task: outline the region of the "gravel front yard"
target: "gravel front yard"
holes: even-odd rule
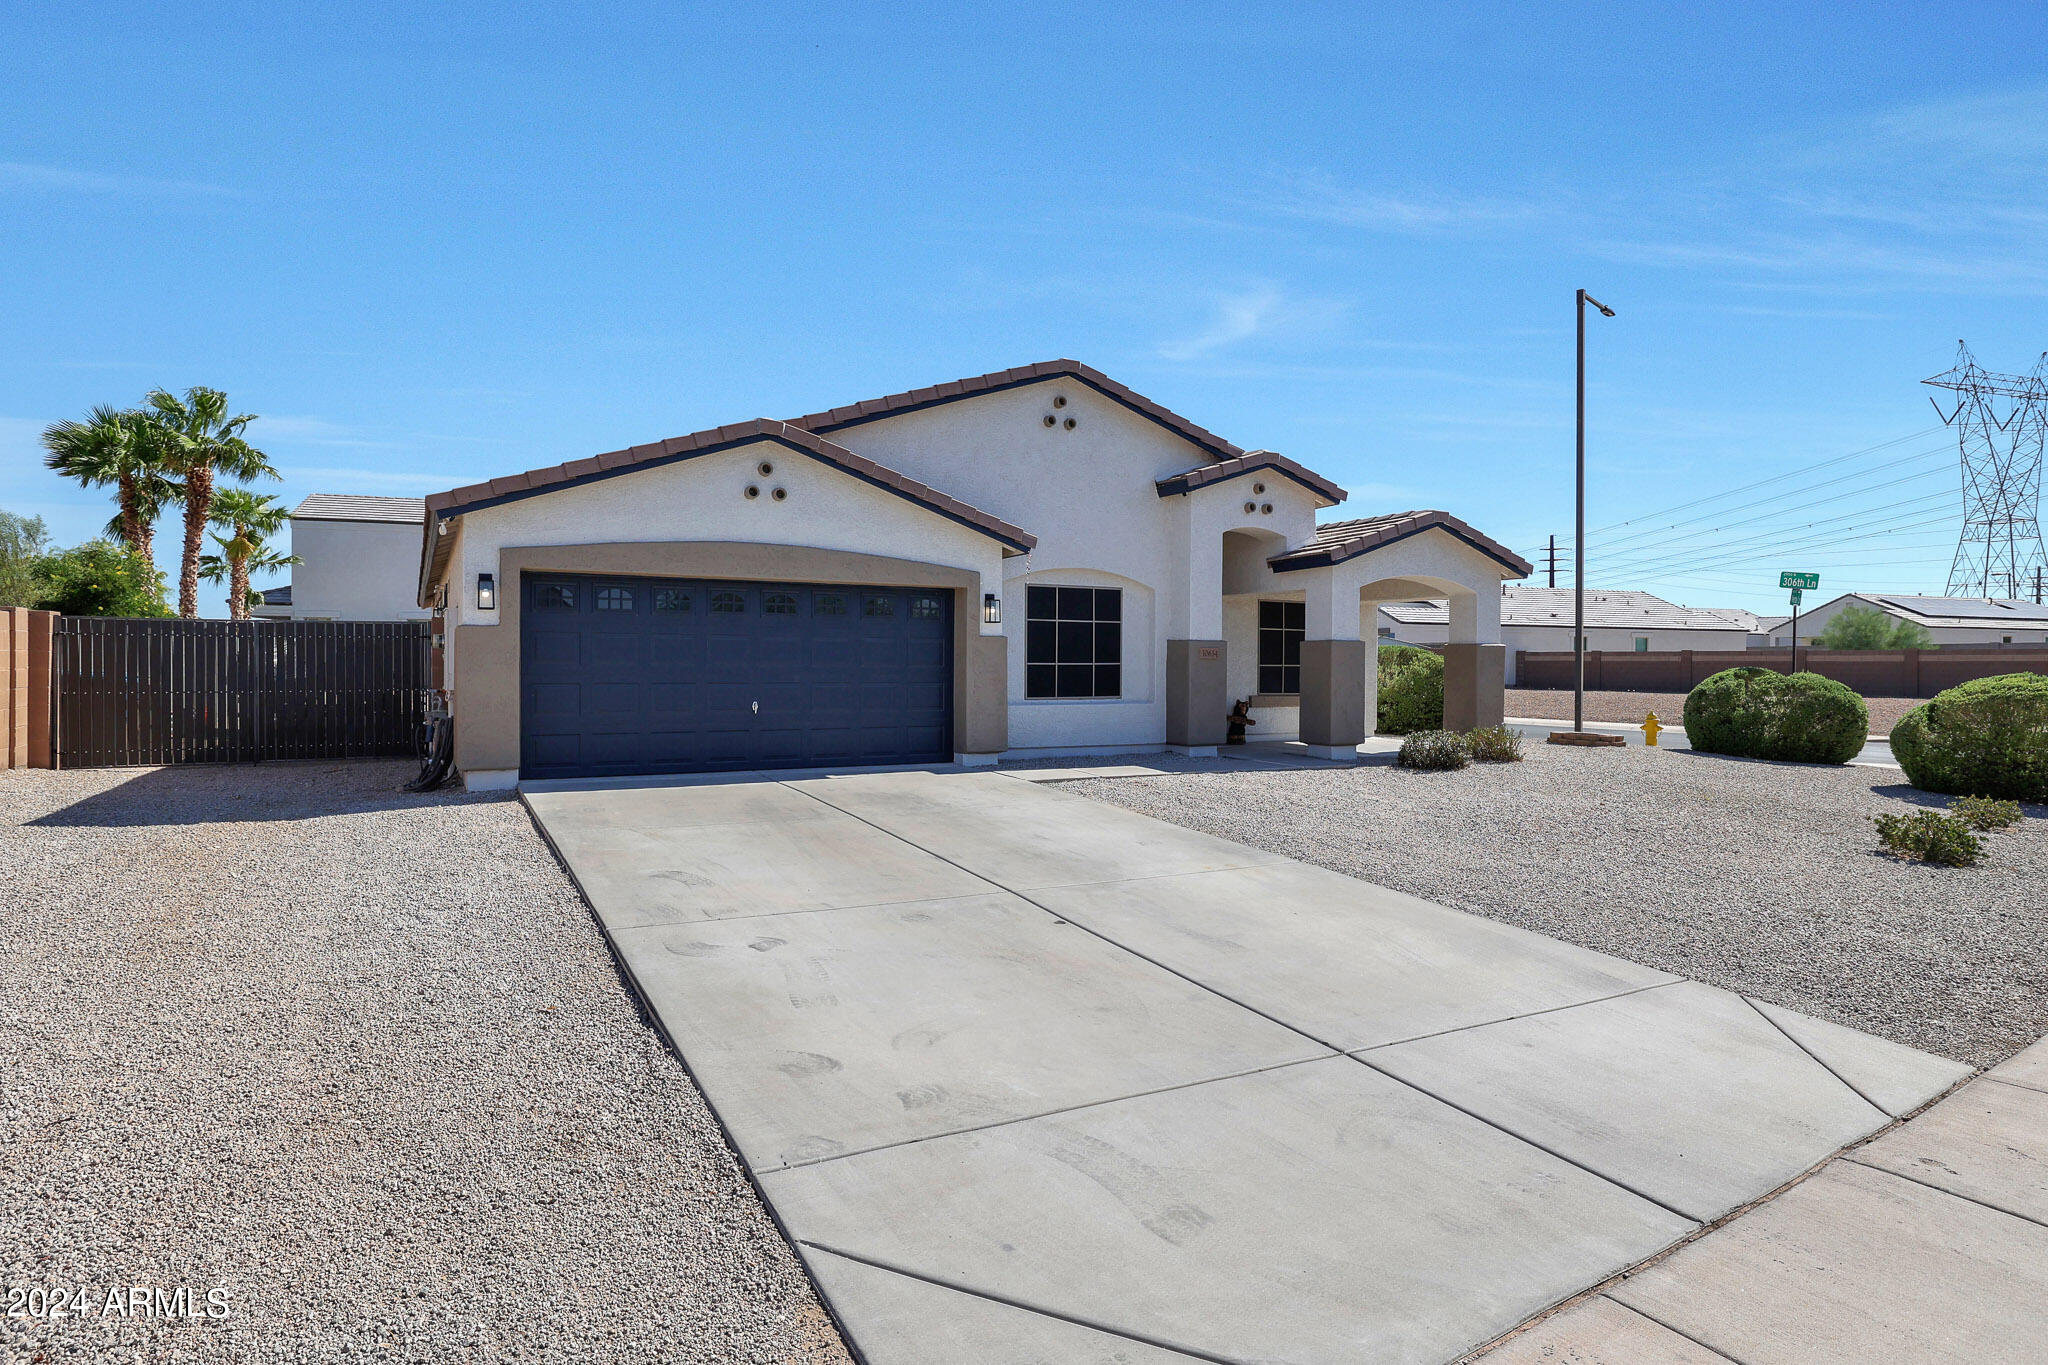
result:
[[[1973,1064],[1993,1064],[2048,1032],[2048,808],[2034,806],[2016,830],[1987,837],[1987,859],[1969,870],[1906,864],[1879,854],[1869,816],[1941,801],[1905,787],[1896,770],[1771,764],[1644,748],[1581,750],[1532,743],[1525,762],[1427,774],[1379,764],[1347,769],[1259,767],[1232,760],[1172,760],[1171,776],[1078,781],[1060,788],[1745,993]]]
[[[0,1359],[30,1361],[311,1359],[846,1362],[800,1268],[733,1160],[695,1087],[633,1007],[591,918],[516,802],[500,798],[398,793],[409,764],[359,763],[0,774],[0,863],[7,969],[0,977],[0,1288],[86,1287],[97,1307],[111,1285],[226,1292],[227,1319],[175,1326],[135,1316],[47,1322],[0,1316]]]
[[[1608,691],[1590,691],[1585,694],[1585,718],[1589,721],[1641,724],[1646,712],[1655,712],[1664,725],[1681,725],[1685,693],[1655,693]],[[1550,690],[1511,688],[1506,690],[1506,714],[1521,719],[1569,720],[1572,714],[1573,692]],[[1865,698],[1872,738],[1885,738],[1904,713],[1923,703],[1921,699],[1882,697]]]

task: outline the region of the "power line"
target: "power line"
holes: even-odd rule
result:
[[[1853,480],[1862,480],[1888,469],[1931,457],[1941,457],[1945,463],[1906,477],[1910,479],[1946,471],[1947,446],[1941,446],[1918,452],[1868,468],[1795,489],[1783,491],[1764,498],[1670,525],[1638,532],[1608,543],[1610,548],[1718,518],[1754,507],[1781,503],[1789,499],[1800,498],[1817,490]],[[1687,535],[1709,534],[1751,521],[1767,519],[1770,513],[1760,517],[1743,519],[1693,532]],[[1870,486],[1874,488],[1889,486],[1904,479]],[[1589,549],[1593,541],[1593,534],[1589,533]]]
[[[1827,468],[1941,432],[1942,428],[1938,426],[1922,429],[1879,444],[1715,494],[1647,513],[1588,532],[1588,538],[1631,525],[1650,517],[1660,517]]]
[[[1703,552],[1716,552],[1751,545],[1887,512],[1898,512],[1946,501],[1954,496],[1947,489],[1886,503],[1863,507],[1803,522],[1766,526],[1742,536],[1703,543],[1697,536],[1682,538],[1667,545],[1653,548],[1647,547],[1609,559],[1595,552],[1593,556],[1604,568],[1629,570],[1663,562],[1674,557],[1692,557]],[[1879,487],[1895,486],[1912,480],[1899,480]],[[1835,499],[1822,499],[1816,506]]]

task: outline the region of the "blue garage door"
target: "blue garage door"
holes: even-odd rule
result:
[[[944,590],[528,573],[522,578],[522,773],[533,778],[944,761],[951,759],[952,593]]]

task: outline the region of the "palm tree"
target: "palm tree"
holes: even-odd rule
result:
[[[144,560],[152,559],[154,526],[164,507],[184,493],[167,466],[161,434],[143,414],[102,405],[93,408],[84,422],[64,421],[49,425],[41,435],[47,467],[88,487],[115,486],[117,510],[107,529]]]
[[[179,616],[196,618],[202,541],[211,517],[216,473],[239,479],[280,478],[263,453],[244,441],[242,434],[255,415],[227,416],[227,396],[219,390],[194,386],[181,398],[161,389],[148,393],[146,418],[164,442],[166,463],[183,480],[184,534],[181,558]]]
[[[230,616],[234,619],[247,619],[249,611],[249,580],[251,571],[271,570],[300,562],[295,556],[281,554],[266,543],[266,538],[284,528],[290,513],[270,495],[258,494],[246,488],[232,487],[221,490],[211,500],[211,519],[214,524],[230,528],[232,535],[211,537],[221,548],[221,554],[201,557],[200,576],[210,582],[227,581]]]
[[[209,582],[229,584],[229,606],[231,619],[246,620],[260,596],[247,587],[251,573],[272,570],[303,562],[299,557],[281,553],[268,545],[238,537],[233,539],[214,534],[211,538],[221,547],[221,553],[202,555],[199,564],[200,577]]]

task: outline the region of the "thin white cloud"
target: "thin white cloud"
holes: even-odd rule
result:
[[[431,492],[454,488],[481,481],[481,477],[467,472],[409,472],[356,467],[294,466],[284,471],[293,482],[325,485],[319,491],[375,494],[379,493],[406,494]]]
[[[228,196],[235,192],[224,187],[199,182],[142,176],[114,175],[55,166],[17,162],[0,162],[0,193],[57,193]]]
[[[1205,327],[1191,335],[1162,343],[1156,350],[1161,359],[1184,362],[1207,358],[1254,339],[1297,335],[1326,329],[1342,314],[1343,306],[1334,300],[1292,296],[1274,285],[1261,285],[1216,299],[1213,317]]]
[[[1461,196],[1430,189],[1395,191],[1346,185],[1321,172],[1277,178],[1266,193],[1255,197],[1246,205],[1275,215],[1364,229],[1409,234],[1441,234],[1525,224],[1554,215],[1557,206],[1544,200]]]

